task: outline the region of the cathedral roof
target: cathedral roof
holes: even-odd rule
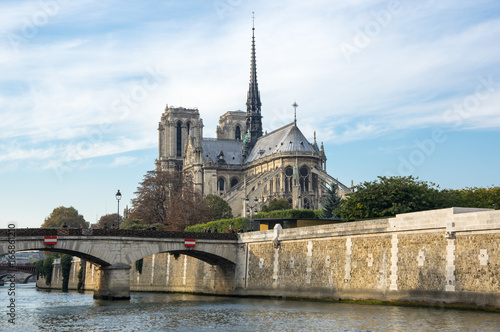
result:
[[[317,149],[310,143],[307,140],[298,127],[293,122],[272,132],[259,138],[247,157],[246,162],[251,162],[281,152],[303,152],[318,153]]]
[[[242,141],[238,140],[232,140],[209,138],[203,138],[202,142],[203,154],[203,161],[206,162],[212,161],[210,162],[217,164],[221,150],[223,153],[223,159],[225,164],[238,164],[238,165],[242,163],[242,149],[243,145]]]

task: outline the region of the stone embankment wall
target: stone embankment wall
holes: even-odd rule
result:
[[[280,230],[277,245],[272,244],[277,232],[270,231],[243,235],[242,240],[248,246],[247,273],[244,294],[320,298],[391,301],[405,302],[441,303],[500,307],[500,211],[455,208],[442,210],[403,214],[394,218],[308,228]]]
[[[213,266],[193,258],[182,255],[176,257],[167,253],[161,253],[144,258],[142,273],[138,273],[133,265],[130,274],[132,291],[166,291],[220,294],[295,297],[318,299],[344,299],[433,304],[452,304],[500,308],[500,211],[475,209],[451,208],[440,210],[403,214],[393,218],[281,230],[277,229],[259,232],[245,233],[240,236],[240,244],[244,247],[235,268]],[[87,263],[85,286],[87,290],[92,289],[93,267]]]
[[[49,285],[46,284],[46,279],[40,276],[36,283],[37,287],[43,289],[62,289],[62,273],[61,268],[60,259],[54,259],[53,270],[51,284]],[[72,289],[76,290],[78,286],[78,273],[79,273],[82,261],[84,261],[77,257],[73,257],[72,264],[70,271],[68,286],[68,289]]]

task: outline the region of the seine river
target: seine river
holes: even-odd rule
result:
[[[16,285],[15,301],[16,305],[15,326],[7,322],[7,307],[9,298],[6,286],[0,287],[3,312],[0,324],[0,331],[210,331],[459,331],[500,331],[500,313],[428,308],[422,308],[336,303],[202,296],[178,294],[133,293],[130,301],[115,302],[94,300],[91,292],[81,294],[74,292],[64,293],[56,291],[37,291],[32,283],[25,285]]]

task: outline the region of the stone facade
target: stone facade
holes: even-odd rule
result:
[[[441,210],[403,214],[393,218],[290,229],[255,232],[241,234],[236,264],[228,267],[218,264],[213,265],[185,255],[174,256],[165,252],[145,257],[142,274],[137,273],[133,265],[130,275],[131,291],[189,292],[211,294],[251,295],[321,299],[368,300],[430,304],[449,304],[495,308],[500,309],[500,251],[500,211],[475,209],[450,208]],[[86,289],[91,289],[93,280],[92,269],[87,266]],[[54,277],[53,287],[59,287],[58,277]],[[60,272],[55,266],[54,275]]]
[[[44,277],[40,277],[37,281],[37,287],[44,289],[62,289],[62,274],[60,262],[60,259],[55,259],[54,261],[53,274],[52,278],[51,285],[46,285],[46,280]],[[78,285],[78,273],[79,273],[82,261],[79,257],[73,257],[72,264],[70,271],[69,279],[68,284],[68,289],[76,290]]]

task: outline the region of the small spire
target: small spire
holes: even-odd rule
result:
[[[299,105],[295,102],[291,105],[294,107],[294,122],[295,126],[297,125],[296,110]]]
[[[316,138],[316,131],[314,131],[314,145],[317,145]]]

